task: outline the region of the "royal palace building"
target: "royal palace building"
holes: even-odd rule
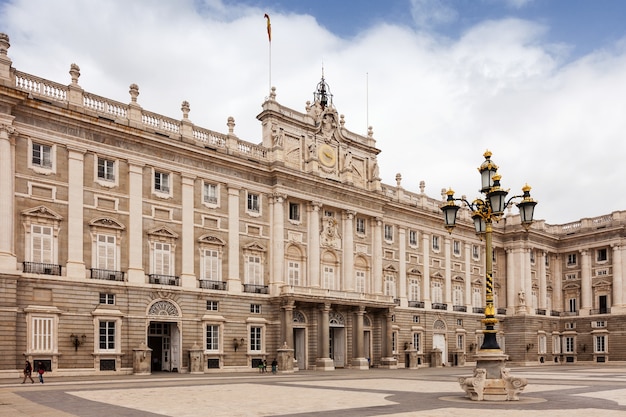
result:
[[[9,52],[9,36],[0,35],[0,367],[0,374],[17,373],[26,359],[44,362],[54,374],[67,375],[169,371],[195,373],[250,370],[278,358],[282,371],[418,367],[467,364],[481,345],[485,304],[485,242],[476,235],[469,210],[460,209],[458,226],[451,235],[443,227],[441,207],[446,195],[426,196],[424,183],[414,192],[403,189],[399,173],[394,186],[380,182],[377,158],[379,152],[371,127],[365,136],[351,132],[333,104],[326,80],[312,84],[313,96],[300,111],[282,106],[273,87],[258,116],[262,140],[249,142],[235,135],[235,119],[228,117],[226,134],[197,126],[189,119],[190,105],[183,101],[181,118],[172,118],[146,111],[138,101],[139,87],[131,84],[129,102],[122,103],[82,90],[79,66],[71,64],[69,84],[61,84],[15,70]],[[558,226],[536,220],[527,232],[516,213],[510,212],[493,227],[493,292],[498,321],[497,342],[513,363],[524,365],[613,362],[626,360],[625,211]]]

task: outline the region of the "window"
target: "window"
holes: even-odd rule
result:
[[[247,211],[251,213],[260,213],[260,198],[259,194],[252,193],[248,192],[247,197]]]
[[[101,304],[114,305],[115,303],[115,295],[110,293],[100,293],[99,296],[99,303]]]
[[[357,217],[356,220],[356,233],[364,235],[366,231],[365,228],[365,219],[363,218]]]
[[[554,354],[558,354],[561,353],[561,347],[560,336],[556,335],[553,335],[552,338],[552,346],[553,352]]]
[[[393,241],[393,226],[391,225],[384,225],[384,239],[387,241]]]
[[[463,324],[463,319],[457,319],[456,322],[457,326],[461,326],[462,328]]]
[[[397,343],[398,335],[396,331],[393,331],[392,334],[392,351],[395,355],[396,354],[398,350]]]
[[[209,183],[205,182],[203,185],[203,202],[209,204],[214,205],[218,205],[218,188],[217,184]]]
[[[482,293],[481,288],[477,287],[473,287],[472,290],[472,307],[476,307],[478,308],[483,306],[482,297]],[[494,304],[495,306],[495,301]]]
[[[109,321],[101,320],[99,323],[99,347],[100,351],[106,350],[109,351],[115,351],[116,331],[116,321]]]
[[[97,178],[101,180],[113,182],[115,181],[115,162],[116,161],[98,157],[97,162]]]
[[[218,301],[208,300],[207,299],[206,305],[206,309],[209,311],[218,311],[219,304]]]
[[[413,318],[413,323],[420,323],[420,316],[416,315],[414,315]]]
[[[255,352],[261,352],[262,350],[262,328],[260,327],[252,326],[254,327],[250,327],[250,351]]]
[[[576,280],[577,278],[577,274],[575,273],[569,273],[571,274],[566,274],[566,280]]]
[[[261,305],[259,304],[251,304],[250,307],[250,312],[254,314],[260,314],[261,312]]]
[[[454,241],[453,244],[453,251],[454,255],[455,255],[459,256],[461,253],[461,242],[457,241]]]
[[[49,226],[35,225],[31,225],[31,230],[32,240],[31,239],[32,246],[31,251],[32,257],[30,261],[40,263],[53,263],[53,228]]]
[[[170,178],[169,174],[164,172],[154,171],[154,190],[161,193],[170,194]]]
[[[567,264],[568,266],[572,266],[577,264],[577,256],[575,253],[571,253],[567,255]]]
[[[564,352],[567,353],[574,353],[575,345],[575,338],[571,336],[568,336],[564,337]]]
[[[117,270],[117,251],[116,238],[114,235],[98,234],[96,240],[96,268],[112,271]]]
[[[257,255],[248,255],[245,262],[246,264],[246,270],[245,283],[253,285],[263,285],[262,268],[261,261],[261,257]]]
[[[440,247],[439,238],[438,236],[433,236],[432,239],[432,249],[435,251],[439,251]]]
[[[54,320],[52,317],[32,317],[32,328],[31,351],[34,353],[49,353],[53,352]]]
[[[300,220],[300,204],[296,203],[289,203],[289,220],[299,222]]]
[[[457,337],[457,349],[465,350],[464,349],[464,335],[460,334],[458,334]]]
[[[287,263],[288,284],[294,286],[300,286],[300,262],[296,261],[289,260]]]
[[[357,270],[356,273],[355,284],[355,288],[356,292],[363,293],[367,292],[366,291],[366,284],[365,286],[366,280],[365,275],[365,271]]]
[[[577,299],[575,298],[570,298],[568,301],[569,312],[576,312],[577,310]]]
[[[431,298],[433,303],[442,303],[443,301],[443,286],[441,282],[437,281],[433,281],[431,284]]]
[[[409,291],[408,298],[409,296],[409,301],[419,301],[421,297],[420,296],[420,283],[418,279],[410,279],[409,282]]]
[[[164,275],[171,275],[171,248],[170,244],[166,243],[158,242],[154,242],[153,261],[153,274]]]
[[[409,245],[414,247],[417,246],[417,231],[413,230],[409,230]]]
[[[329,217],[333,218],[335,217],[335,213],[333,211],[325,210],[324,213],[324,217]]]
[[[207,324],[206,329],[206,344],[205,348],[207,351],[218,352],[219,350],[219,342],[220,326],[215,324]]]
[[[472,245],[472,256],[474,260],[479,260],[480,258],[480,249],[478,245]]]
[[[384,295],[391,296],[396,299],[396,292],[395,279],[392,275],[388,275],[385,277],[384,286]]]
[[[201,251],[202,255],[202,264],[201,273],[202,279],[206,280],[215,281],[221,281],[220,266],[220,262],[219,251],[215,249],[205,249]]]
[[[421,350],[421,346],[420,342],[421,340],[420,333],[413,333],[413,346],[419,353]]]
[[[597,262],[603,262],[608,260],[607,251],[606,247],[602,249],[598,249],[596,252],[596,258]]]
[[[530,262],[531,264],[535,264],[536,259],[535,258],[535,252],[534,250],[530,250],[529,254],[530,256]]]
[[[606,335],[597,335],[595,336],[594,337],[594,353],[605,353],[607,352],[606,347]]]
[[[464,298],[463,285],[461,284],[454,284],[453,289],[453,305],[458,306],[460,306],[464,305]]]
[[[547,340],[546,335],[542,334],[538,336],[538,347],[539,345],[538,352],[540,354],[546,354],[547,352]]]
[[[31,160],[32,166],[49,169],[53,168],[52,167],[52,146],[36,143],[32,143],[32,158]]]
[[[334,267],[332,266],[325,265],[323,268],[323,288],[331,290],[335,290],[335,278]]]

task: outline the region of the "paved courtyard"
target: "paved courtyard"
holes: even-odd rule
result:
[[[253,416],[287,416],[291,417],[320,416],[387,416],[392,417],[421,416],[487,416],[509,417],[534,416],[565,417],[594,415],[603,417],[626,416],[626,366],[608,365],[594,367],[573,365],[512,368],[513,375],[528,378],[529,384],[517,402],[474,402],[466,399],[457,382],[458,376],[471,376],[471,367],[410,370],[406,369],[386,370],[373,369],[369,371],[338,370],[330,372],[303,372],[281,375],[251,373],[239,374],[188,375],[159,373],[148,376],[125,376],[86,378],[55,377],[48,373],[45,384],[20,384],[22,378],[0,379],[0,416],[75,417],[153,417],[162,416],[185,417],[209,416],[222,417]]]

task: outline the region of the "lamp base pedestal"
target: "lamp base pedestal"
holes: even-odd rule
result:
[[[491,350],[479,350],[476,355],[476,366],[473,377],[459,377],[459,383],[462,389],[466,392],[466,396],[472,400],[477,401],[515,401],[519,400],[519,393],[527,386],[527,380],[524,378],[513,377],[505,366],[508,356],[498,349]]]

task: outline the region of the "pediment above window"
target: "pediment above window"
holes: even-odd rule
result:
[[[101,227],[115,229],[120,230],[124,230],[125,226],[116,220],[112,218],[107,217],[103,217],[101,218],[97,218],[90,221],[89,224],[91,226]]]
[[[59,221],[63,220],[62,216],[48,208],[44,206],[39,206],[34,208],[23,210],[22,213],[23,216],[27,216],[43,218]]]
[[[156,236],[174,239],[178,239],[179,235],[167,227],[165,226],[159,226],[159,227],[152,229],[146,233],[150,236]]]
[[[227,243],[221,239],[215,236],[211,235],[202,235],[202,236],[198,238],[198,242],[203,243],[218,245],[224,246]]]

